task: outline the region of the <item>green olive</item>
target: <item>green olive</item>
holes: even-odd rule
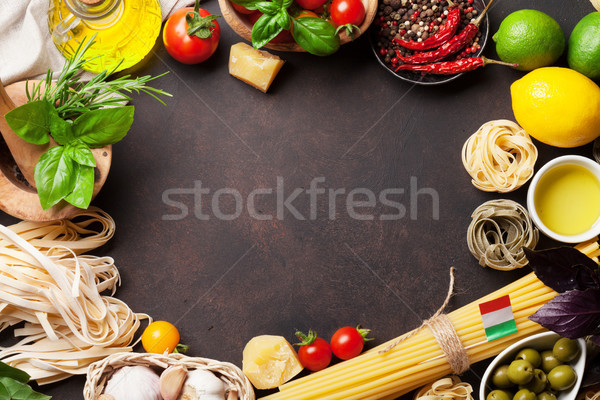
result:
[[[521,389],[514,395],[513,400],[536,400],[536,394],[533,392],[527,389]]]
[[[517,385],[524,385],[528,383],[532,380],[534,372],[534,368],[530,362],[525,360],[519,359],[511,362],[508,369],[508,377],[510,381]]]
[[[506,391],[497,389],[492,391],[486,396],[486,400],[512,400],[513,396],[511,392]]]
[[[573,368],[569,365],[564,364],[558,366],[554,368],[548,373],[547,377],[552,389],[560,391],[569,389],[574,385],[577,379],[577,376]]]
[[[533,377],[531,381],[525,385],[521,385],[519,389],[527,389],[537,394],[542,392],[546,389],[548,381],[547,376],[541,369],[534,369]]]
[[[579,355],[580,351],[579,345],[576,340],[565,338],[560,338],[554,345],[552,350],[553,354],[559,361],[564,362],[569,362],[575,359]]]
[[[515,358],[516,359],[522,359],[528,361],[532,364],[534,368],[539,368],[541,364],[542,361],[540,353],[536,350],[532,348],[524,348],[518,352]]]
[[[493,373],[492,378],[492,382],[494,386],[500,389],[504,389],[512,387],[514,385],[510,380],[508,376],[508,371],[509,365],[502,365],[496,369]]]
[[[557,400],[557,398],[555,394],[549,391],[543,391],[543,392],[538,394],[537,396],[537,400]]]
[[[556,358],[551,350],[546,350],[541,353],[542,361],[542,362],[541,366],[543,371],[547,374],[554,368],[562,363]]]

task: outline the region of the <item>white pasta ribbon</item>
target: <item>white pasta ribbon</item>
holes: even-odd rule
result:
[[[83,252],[97,248],[107,242],[114,235],[114,222],[108,215],[97,209],[79,212],[73,219],[45,223],[23,222],[7,227],[0,225],[0,331],[24,321],[24,326],[14,330],[14,335],[23,339],[16,345],[0,349],[0,360],[14,367],[22,369],[41,384],[54,382],[76,374],[85,374],[89,364],[117,352],[132,351],[132,342],[141,320],[149,317],[144,314],[135,314],[123,301],[99,294],[108,289],[113,295],[120,282],[119,274],[112,258],[79,255]]]
[[[597,11],[600,11],[600,0],[590,0],[592,4]]]
[[[534,167],[538,154],[537,149],[526,132],[514,122],[507,120],[495,120],[483,124],[465,143],[462,149],[462,161],[465,168],[471,177],[473,185],[482,191],[506,193],[515,190],[520,187],[530,179],[534,172]]]
[[[417,400],[473,400],[472,392],[473,392],[472,386],[468,383],[461,381],[459,377],[452,375],[452,376],[440,379],[423,387],[415,394],[414,399]]]

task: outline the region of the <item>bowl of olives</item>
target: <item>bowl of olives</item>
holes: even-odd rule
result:
[[[553,332],[546,332],[528,337],[508,347],[495,358],[488,367],[484,374],[480,388],[480,400],[575,400],[583,377],[586,357],[586,345],[583,339],[572,340],[564,338]]]

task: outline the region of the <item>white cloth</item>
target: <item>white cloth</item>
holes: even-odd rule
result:
[[[22,80],[40,78],[44,76],[49,68],[58,72],[62,67],[65,60],[53,43],[48,27],[48,9],[50,0],[0,0],[0,81],[5,85]],[[163,21],[176,10],[192,3],[194,0],[160,0]]]

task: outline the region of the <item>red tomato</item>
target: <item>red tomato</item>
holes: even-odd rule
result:
[[[166,49],[171,56],[177,60],[185,64],[195,64],[203,62],[211,56],[217,48],[220,36],[220,27],[217,21],[211,21],[215,25],[209,28],[211,32],[211,36],[205,39],[200,38],[194,35],[188,35],[188,25],[186,21],[186,15],[195,10],[191,7],[187,7],[176,11],[166,22],[163,31],[163,41]],[[212,14],[204,9],[199,9],[199,15],[203,18]]]
[[[301,10],[295,18],[312,17],[319,18],[319,17],[315,12],[308,10]]]
[[[276,37],[272,39],[269,43],[273,44],[282,43],[288,43],[295,42],[289,30],[282,30]],[[260,11],[256,11],[247,17],[252,25],[264,14]]]
[[[365,9],[361,0],[333,0],[329,8],[332,20],[338,26],[350,24],[358,26],[364,21],[365,15]]]
[[[341,328],[335,332],[331,339],[331,348],[335,356],[343,360],[347,360],[358,356],[363,350],[365,340],[372,340],[364,338],[371,330],[356,328],[348,326]]]
[[[298,351],[298,356],[301,363],[304,367],[314,372],[324,369],[330,364],[332,357],[332,351],[327,341],[319,337],[310,329],[308,336],[307,336],[299,332],[295,333],[302,342],[298,344],[301,346]]]
[[[243,6],[242,6],[230,1],[231,4],[234,9],[238,12],[242,14],[246,14],[248,15],[254,13],[255,10],[250,10]]]
[[[297,4],[301,7],[305,9],[312,10],[316,9],[324,5],[327,1],[328,0],[295,0]]]

